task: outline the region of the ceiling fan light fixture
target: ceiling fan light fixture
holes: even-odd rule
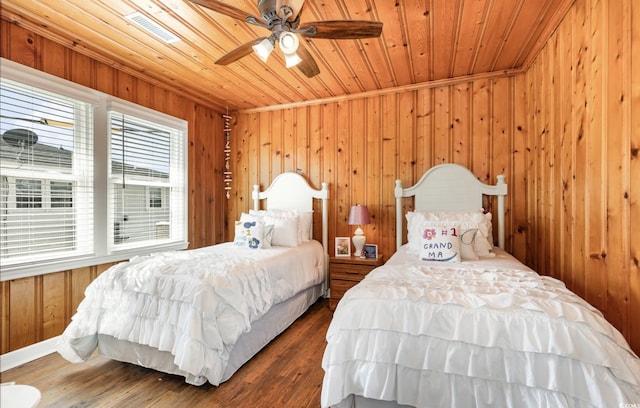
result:
[[[300,56],[298,56],[298,54],[294,52],[295,53],[289,54],[284,54],[285,59],[286,67],[289,68],[293,67],[299,64],[302,60]]]
[[[255,52],[262,61],[266,63],[270,55],[274,48],[274,44],[269,37],[255,44],[252,48]]]
[[[295,54],[299,46],[299,40],[297,36],[293,33],[285,31],[285,32],[281,33],[279,37],[279,42],[280,48],[284,55]]]

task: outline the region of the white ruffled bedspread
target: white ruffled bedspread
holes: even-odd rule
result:
[[[430,264],[417,265],[403,262],[374,269],[360,284],[348,291],[338,305],[327,334],[328,344],[322,361],[325,372],[321,401],[322,407],[350,406],[353,395],[420,407],[618,407],[622,404],[640,404],[640,361],[617,330],[610,325],[596,309],[571,292],[559,280],[541,276],[526,268],[482,267],[480,261],[470,268],[463,263],[434,266]]]
[[[263,260],[267,251],[240,251],[224,245],[216,249],[170,252],[140,257],[116,265],[103,273],[89,285],[75,315],[58,342],[58,352],[69,361],[78,362],[86,360],[98,345],[98,334],[112,336],[117,339],[150,346],[174,354],[176,366],[201,382],[204,377],[215,385],[219,384],[229,357],[229,352],[240,335],[250,329],[251,323],[269,310],[275,298],[285,296],[274,289]],[[287,287],[287,291],[294,292],[300,288]]]

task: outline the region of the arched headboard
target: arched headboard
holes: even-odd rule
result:
[[[401,180],[395,180],[396,214],[396,246],[399,250],[402,244],[404,214],[402,208],[402,197],[414,197],[414,210],[419,211],[453,211],[476,210],[482,207],[482,195],[498,196],[498,208],[496,216],[498,223],[498,246],[503,249],[505,239],[504,230],[505,226],[504,217],[504,198],[507,193],[507,186],[504,175],[498,175],[496,185],[490,185],[480,182],[474,174],[465,167],[457,164],[442,164],[433,167],[423,174],[419,181],[412,187],[403,188]]]
[[[305,178],[299,174],[291,172],[286,172],[277,176],[266,190],[260,192],[260,186],[256,184],[253,188],[252,195],[255,210],[260,210],[260,200],[266,200],[266,209],[297,210],[301,212],[308,212],[313,211],[313,200],[318,199],[322,200],[322,244],[326,255],[328,258],[328,202],[329,196],[328,183],[323,182],[320,191],[311,187]]]

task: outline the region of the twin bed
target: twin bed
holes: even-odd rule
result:
[[[261,193],[256,185],[252,193],[254,208],[237,222],[234,241],[194,250],[169,252],[134,258],[116,265],[103,273],[89,285],[75,315],[58,342],[58,352],[69,361],[80,362],[89,358],[96,348],[106,357],[185,377],[187,383],[200,386],[206,382],[217,385],[229,379],[234,372],[293,322],[326,292],[328,186],[324,182],[320,190],[313,189],[302,176],[295,173],[283,173],[274,179],[270,187]],[[322,211],[322,245],[313,239],[313,200],[320,200]],[[259,210],[261,200],[266,200],[265,210]]]
[[[465,168],[452,163],[431,168],[416,185],[406,188],[396,181],[397,251],[385,264],[369,273],[366,278],[346,293],[338,305],[327,333],[327,345],[323,358],[324,379],[321,400],[321,406],[337,408],[425,407],[625,407],[640,404],[640,361],[617,330],[610,325],[597,310],[569,290],[558,280],[538,275],[504,251],[504,197],[508,190],[502,176],[494,186],[482,184]],[[497,220],[499,247],[493,247],[493,219],[482,211],[483,196],[497,196],[498,205]],[[404,197],[414,197],[414,210],[403,214]],[[407,221],[407,243],[403,244],[403,219]]]

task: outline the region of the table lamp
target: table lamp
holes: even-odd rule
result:
[[[366,240],[362,228],[361,230],[361,225],[365,225],[370,223],[370,219],[368,209],[366,206],[356,205],[351,207],[348,223],[350,225],[359,225],[356,229],[352,238],[353,243],[355,248],[354,256],[363,257],[363,253],[362,251]]]

